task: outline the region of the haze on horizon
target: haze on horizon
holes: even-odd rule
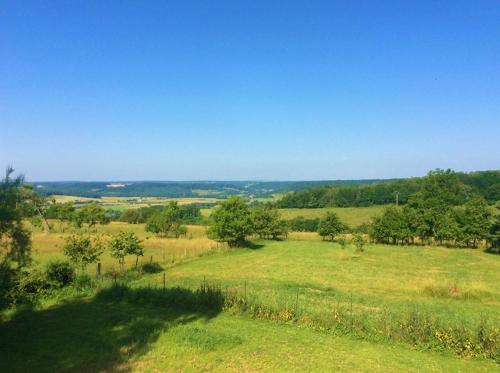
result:
[[[140,180],[315,180],[393,178],[423,175],[437,167],[464,171],[500,169],[500,7],[497,1],[457,2],[430,1],[368,3],[336,1],[289,1],[285,9],[280,1],[230,2],[163,1],[51,2],[5,1],[0,10],[0,168],[11,164],[29,180],[135,181]]]

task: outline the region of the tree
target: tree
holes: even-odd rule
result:
[[[240,197],[232,197],[220,203],[220,206],[216,207],[211,216],[211,223],[208,231],[209,237],[210,237],[220,242],[227,242],[230,247],[245,245],[246,240],[246,236],[252,233],[253,226],[250,212],[244,200]]]
[[[182,224],[183,211],[177,203],[178,202],[170,202],[163,210],[155,213],[147,220],[145,230],[160,236],[166,236],[170,233],[173,233],[177,238],[181,235],[185,234],[187,230]]]
[[[453,215],[449,213],[446,213],[439,216],[436,222],[435,231],[435,238],[441,246],[445,242],[452,242],[460,238],[460,232],[458,224],[456,219],[456,215]]]
[[[333,241],[337,235],[345,231],[346,227],[340,220],[336,214],[332,212],[328,212],[324,218],[320,220],[318,228],[318,232],[320,236],[329,240]]]
[[[467,246],[477,247],[479,242],[488,238],[490,225],[491,212],[487,203],[483,197],[475,196],[468,201],[464,206],[461,224],[461,230],[462,238]]]
[[[109,219],[107,219],[105,209],[101,206],[95,203],[89,203],[80,208],[76,210],[73,216],[76,226],[80,227],[84,223],[88,224],[89,229],[94,226],[98,223],[101,224],[105,224],[109,223]]]
[[[278,211],[267,206],[258,206],[260,207],[253,208],[251,212],[253,228],[253,232],[258,235],[262,239],[273,239],[275,240],[282,237],[286,237],[288,232],[288,228],[285,221],[281,219]]]
[[[126,255],[136,255],[136,261],[135,265],[137,269],[138,263],[138,257],[144,255],[144,249],[141,242],[137,236],[132,232],[122,232],[117,235],[113,237],[108,246],[112,257],[117,258],[123,270],[124,260]]]
[[[489,245],[489,247],[488,251],[491,252],[496,253],[500,253],[500,215],[496,215],[490,227],[488,236],[487,241]]]
[[[99,262],[101,256],[104,250],[103,245],[99,237],[92,238],[87,235],[78,234],[67,237],[63,250],[65,255],[69,258],[70,262],[84,271],[89,264]]]
[[[29,198],[22,190],[24,179],[22,175],[12,178],[14,168],[8,167],[4,178],[0,183],[0,267],[9,267],[12,262],[19,268],[26,266],[31,261],[31,241],[29,233],[23,226],[22,220],[25,216],[25,210],[24,205]]]

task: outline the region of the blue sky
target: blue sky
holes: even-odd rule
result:
[[[500,2],[495,1],[126,1],[3,1],[0,6],[0,166],[11,164],[31,180],[191,180],[252,179],[275,180],[381,178],[421,175],[436,167],[469,170],[500,168]]]

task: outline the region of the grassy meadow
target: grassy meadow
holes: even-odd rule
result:
[[[343,250],[335,243],[322,241],[316,233],[292,232],[286,241],[253,240],[251,247],[230,249],[218,245],[206,237],[206,227],[189,225],[187,238],[158,238],[144,232],[144,225],[114,222],[94,229],[90,233],[107,237],[120,231],[134,231],[143,241],[147,253],[141,262],[148,262],[152,258],[161,265],[162,271],[131,278],[128,284],[133,295],[127,300],[113,298],[109,287],[99,285],[98,290],[84,291],[76,297],[71,293],[46,300],[36,308],[17,312],[4,312],[0,330],[0,371],[202,371],[213,370],[236,371],[285,371],[324,370],[385,372],[390,369],[397,372],[446,371],[480,372],[500,370],[494,359],[478,356],[470,357],[465,350],[461,356],[449,349],[425,344],[411,344],[407,336],[426,329],[474,331],[483,323],[498,329],[500,322],[500,257],[479,250],[416,246],[406,247],[368,244],[363,252],[356,252],[352,245]],[[208,283],[237,300],[232,305],[213,310],[187,309],[162,305],[155,298],[178,288],[193,295],[202,283]],[[72,234],[71,229],[52,221],[54,229],[50,234],[35,228],[33,235],[34,258],[40,266],[62,256],[64,236]],[[102,259],[104,272],[118,269],[118,263],[105,252]],[[29,359],[22,359],[23,348],[35,351]],[[132,268],[136,258],[126,258],[126,266]],[[406,337],[400,337],[397,330],[404,327],[416,330],[405,329]],[[87,272],[94,274],[96,268],[89,268]],[[165,272],[166,290],[162,289]]]

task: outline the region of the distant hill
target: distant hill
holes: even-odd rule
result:
[[[122,197],[160,197],[179,198],[202,197],[223,198],[233,195],[239,195],[247,197],[269,197],[275,194],[304,190],[308,188],[322,186],[368,184],[377,182],[381,180],[328,180],[326,181],[206,181],[185,182],[180,181],[143,181],[83,182],[74,181],[42,182],[32,182],[38,193],[45,195],[67,195],[97,198],[105,196]]]

